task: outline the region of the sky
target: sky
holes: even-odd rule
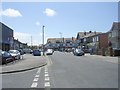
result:
[[[118,20],[118,3],[116,2],[2,2],[2,7],[0,10],[0,15],[2,18],[0,21],[9,27],[14,30],[14,38],[17,39],[22,42],[27,43],[29,44],[27,45],[31,45],[31,36],[32,38],[32,43],[33,45],[37,45],[42,44],[42,28],[44,24],[45,28],[44,27],[45,34],[45,44],[48,38],[60,38],[61,36],[67,38],[76,37],[78,32],[91,31],[102,32],[106,32],[110,30],[112,26],[113,22],[117,22]]]

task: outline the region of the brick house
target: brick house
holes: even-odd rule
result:
[[[86,32],[88,33],[84,32],[81,32],[77,34],[77,42],[78,42],[80,47],[83,48],[83,46],[85,50],[88,50],[89,48],[93,48],[94,49],[94,53],[99,54],[101,54],[101,50],[104,49],[108,48],[108,33],[96,32]],[[80,36],[81,34],[81,38]],[[89,51],[85,51],[87,52]]]
[[[85,46],[86,48],[90,48],[94,45],[92,44],[95,44],[96,40],[98,41],[98,37],[96,35],[100,34],[102,32],[94,32],[90,31],[88,32],[78,32],[76,42],[77,40],[77,42],[80,47]]]

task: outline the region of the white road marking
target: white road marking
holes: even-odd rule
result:
[[[35,83],[35,82],[30,86],[33,88],[37,87],[38,83]]]
[[[36,75],[35,76],[35,77],[31,86],[31,88],[36,88],[38,84],[37,82],[39,79],[39,75],[37,74],[40,74],[41,70],[41,68],[39,68]]]
[[[45,73],[45,77],[48,77],[50,75],[46,74]]]
[[[40,79],[38,78],[34,78],[33,82],[34,81],[36,82]]]
[[[45,86],[44,84],[45,87],[50,87],[50,82],[45,82]]]
[[[34,76],[37,78],[40,76],[38,75]]]
[[[50,81],[49,83],[50,80],[48,71],[48,67],[46,65],[45,69],[45,73],[44,71],[45,75],[43,76],[45,76],[45,80],[44,87],[50,87]]]
[[[40,69],[38,69],[37,73],[38,75],[41,71],[41,67]]]
[[[47,70],[45,73],[46,74],[48,74]]]
[[[45,81],[49,81],[50,80],[49,77],[45,77]]]

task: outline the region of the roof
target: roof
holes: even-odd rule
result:
[[[72,41],[72,38],[49,38],[48,37],[47,42],[56,43],[56,41],[59,41],[60,42],[64,40],[64,41],[68,41],[66,40],[70,41],[68,40]],[[77,38],[73,37],[73,41],[77,40],[75,39]]]
[[[103,33],[101,32],[94,32],[90,31],[88,32],[78,32],[77,37],[77,39],[81,38],[85,38],[93,36],[99,34]]]
[[[0,30],[3,30],[4,27],[9,29],[9,30],[13,31],[13,29],[12,29],[5,24],[1,22],[0,21],[0,25],[1,29]]]
[[[112,27],[110,30],[111,31],[116,30],[120,30],[120,22],[113,22]]]

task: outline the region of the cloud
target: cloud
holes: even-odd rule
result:
[[[45,16],[55,16],[56,15],[56,11],[53,10],[49,8],[46,8],[44,12],[43,13],[47,15]]]
[[[40,40],[37,36],[36,38],[37,35],[32,34],[32,35],[27,33],[15,32],[14,33],[14,38],[19,40],[20,42],[25,43],[27,43],[30,47],[31,43],[31,35],[32,37],[32,45],[38,45],[36,46],[40,45]]]
[[[22,15],[18,10],[12,9],[11,8],[4,10],[0,10],[0,15],[6,16],[9,17],[21,17]]]
[[[38,22],[34,23],[38,26],[40,26],[40,22]]]
[[[18,32],[14,32],[14,38],[19,40],[20,41],[24,43],[26,43],[30,42],[31,36],[30,34]]]

